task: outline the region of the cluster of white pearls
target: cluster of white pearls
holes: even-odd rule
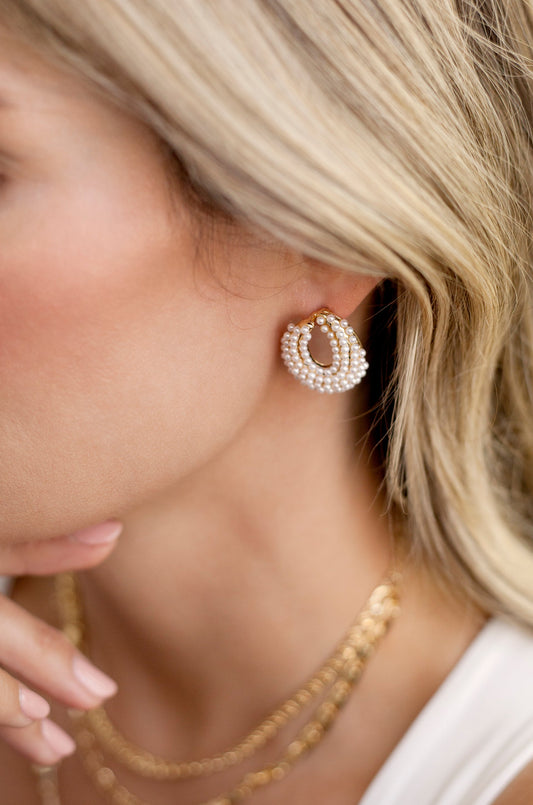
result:
[[[290,373],[305,385],[322,393],[344,392],[352,388],[361,381],[369,366],[365,358],[366,353],[349,322],[337,316],[327,309],[323,309],[297,324],[289,324],[281,340],[282,357]],[[312,357],[309,350],[309,344],[314,326],[319,326],[329,339],[332,353],[332,363],[326,366],[321,364]]]

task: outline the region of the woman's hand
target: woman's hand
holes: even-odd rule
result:
[[[117,684],[96,668],[56,629],[34,617],[5,596],[0,595],[0,738],[35,762],[44,765],[51,765],[75,750],[74,741],[60,727],[47,718],[50,708],[46,700],[22,683],[12,674],[19,675],[64,705],[82,709],[91,709],[116,692]],[[42,575],[77,569],[86,569],[97,565],[108,556],[122,527],[118,521],[108,521],[69,536],[43,541],[0,547],[0,573],[6,575]]]

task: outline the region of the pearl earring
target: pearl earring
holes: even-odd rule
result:
[[[306,386],[322,393],[331,393],[348,391],[361,381],[369,365],[365,359],[366,353],[359,339],[347,320],[335,315],[328,308],[322,308],[297,324],[290,323],[281,340],[281,352],[283,360],[290,373]],[[314,326],[319,326],[322,332],[326,334],[331,346],[332,356],[332,364],[325,365],[315,360],[310,354],[309,344]]]

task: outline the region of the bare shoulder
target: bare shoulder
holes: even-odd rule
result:
[[[494,801],[493,805],[530,805],[533,801],[533,761],[531,761],[514,779],[501,795]]]

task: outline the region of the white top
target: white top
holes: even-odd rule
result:
[[[512,780],[533,758],[533,632],[499,618],[491,618],[478,634],[433,696],[419,714],[375,777],[358,805],[490,805]]]
[[[358,805],[490,805],[512,780],[533,758],[533,632],[495,616],[483,627],[435,693],[416,718],[375,777]],[[0,592],[9,593],[10,578],[0,576]]]

